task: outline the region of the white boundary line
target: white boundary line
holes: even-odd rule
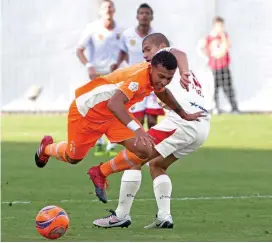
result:
[[[255,199],[253,198],[262,199],[272,199],[272,195],[245,195],[241,196],[214,196],[208,197],[210,196],[196,197],[191,197],[173,198],[170,200],[175,201],[189,201],[194,200],[198,201],[207,200],[224,200],[243,199]],[[94,202],[98,202],[98,200],[97,199],[87,200],[79,200],[69,199],[67,200],[61,200],[58,202],[63,203],[83,203]],[[1,204],[11,204],[9,203],[16,204],[24,204],[39,203],[39,201],[2,201]],[[144,199],[136,199],[134,200],[144,202],[147,201],[155,201],[155,199],[153,198],[148,198]],[[118,201],[118,199],[115,199],[107,201],[112,202]]]

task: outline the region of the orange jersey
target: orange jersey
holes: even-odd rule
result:
[[[129,101],[125,106],[128,110],[133,104],[143,100],[147,96],[154,90],[150,83],[149,72],[150,64],[146,62],[141,62],[143,63],[136,64],[129,67],[117,70],[112,73],[95,79],[82,86],[76,90],[75,102],[79,112],[83,117],[95,119],[102,122],[109,119],[115,117],[107,107],[107,104],[110,98],[115,94],[116,90],[121,90],[127,97]]]

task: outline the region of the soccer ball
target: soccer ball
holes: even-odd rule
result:
[[[49,206],[45,207],[39,211],[36,217],[36,228],[39,233],[46,238],[51,239],[56,239],[64,235],[68,228],[69,224],[69,219],[67,213],[61,208],[57,206],[51,205],[53,206]]]

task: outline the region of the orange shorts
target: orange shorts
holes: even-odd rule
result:
[[[104,133],[111,142],[116,143],[124,141],[134,137],[135,136],[134,132],[129,129],[124,125],[115,117],[106,121],[100,122],[97,120],[84,117],[79,113],[74,100],[69,109],[68,118],[68,145],[66,153],[73,159],[81,159],[85,157],[90,148],[94,147],[98,139],[99,139]],[[88,116],[91,117],[93,111],[89,109]],[[97,117],[97,113],[93,115]]]

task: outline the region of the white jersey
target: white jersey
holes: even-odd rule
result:
[[[99,74],[106,74],[110,73],[110,66],[115,63],[116,63],[117,59],[120,49],[120,40],[122,31],[116,23],[114,29],[110,30],[106,29],[103,24],[103,20],[98,20],[94,22],[89,24],[88,24],[83,33],[78,45],[80,47],[87,48],[88,52],[88,60],[94,67]]]
[[[144,38],[145,37],[140,37],[138,33],[137,32],[136,27],[132,27],[125,30],[121,36],[120,49],[123,51],[128,54],[128,58],[129,60],[128,64],[131,65],[144,61],[144,60],[142,52],[142,42]],[[148,34],[154,33],[153,29],[151,27],[150,30]]]
[[[211,118],[210,117],[206,108],[205,107],[205,99],[202,88],[202,85],[192,71],[190,71],[191,76],[190,74],[189,78],[191,82],[189,85],[189,91],[186,90],[181,87],[180,82],[180,75],[179,70],[177,70],[172,80],[168,86],[167,87],[172,93],[176,99],[182,107],[187,113],[194,113],[199,111],[203,111],[207,113],[207,119]],[[179,116],[174,112],[172,111],[168,113],[168,115]],[[170,50],[174,48],[169,47],[161,50],[172,51]]]

